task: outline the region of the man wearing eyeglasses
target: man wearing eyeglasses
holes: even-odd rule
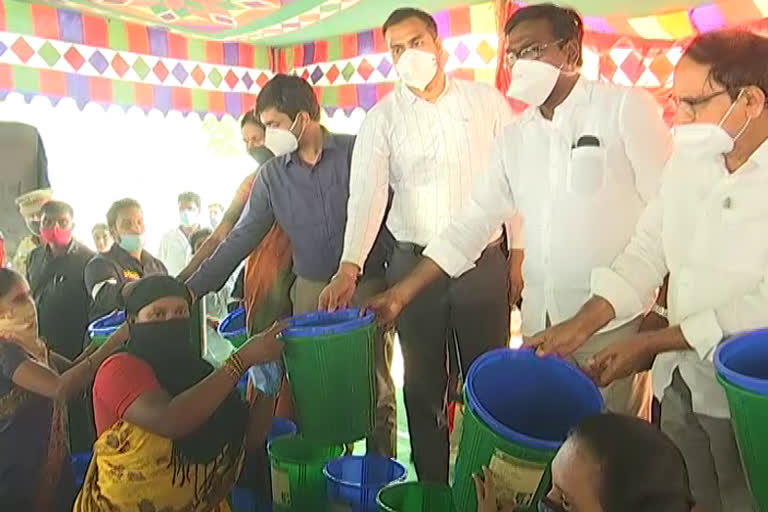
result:
[[[456,215],[469,199],[471,187],[485,172],[493,140],[512,119],[511,107],[501,94],[489,85],[449,78],[443,70],[443,51],[435,20],[422,10],[403,8],[394,11],[383,25],[383,32],[402,83],[369,112],[356,139],[351,167],[344,249],[337,274],[320,295],[319,308],[333,310],[349,302],[358,286],[358,281],[385,215],[389,188],[392,192],[392,202],[386,222],[396,242],[387,270],[387,282],[393,282],[406,275],[422,258],[422,251]],[[448,484],[449,449],[446,404],[448,382],[446,341],[456,342],[461,370],[466,372],[473,360],[488,350],[506,345],[509,341],[510,309],[509,275],[514,273],[515,258],[507,261],[502,250],[502,225],[511,215],[490,228],[475,259],[477,268],[458,279],[444,278],[420,295],[403,315],[397,326],[405,363],[404,393],[414,462],[419,480]],[[513,249],[521,249],[519,236],[511,235]]]
[[[762,63],[768,61],[768,38],[742,31],[708,33],[694,40],[675,69],[674,92],[679,102],[674,153],[670,159],[660,193],[644,212],[628,247],[608,266],[592,273],[592,297],[576,316],[540,335],[541,342],[557,344],[585,338],[613,319],[630,317],[641,309],[665,274],[669,274],[669,327],[624,339],[596,354],[590,368],[595,381],[606,384],[653,365],[654,391],[661,400],[661,428],[674,440],[685,458],[698,511],[721,512],[756,510],[749,495],[731,422],[727,398],[716,380],[712,362],[715,350],[723,341],[738,334],[768,326],[768,164],[768,72]],[[753,485],[766,485],[753,478]]]
[[[550,4],[539,4],[517,10],[505,25],[507,65],[511,68],[511,83],[508,95],[532,105],[519,120],[507,128],[496,141],[489,169],[475,188],[470,202],[445,230],[426,247],[424,260],[408,277],[371,302],[383,322],[392,321],[422,288],[444,275],[459,276],[470,269],[495,226],[518,211],[522,217],[525,240],[523,271],[522,329],[528,337],[575,314],[590,295],[590,274],[594,268],[609,265],[628,243],[640,215],[647,203],[656,195],[663,166],[671,150],[671,134],[661,118],[659,106],[649,94],[639,90],[586,81],[578,74],[582,59],[583,22],[575,11]],[[538,347],[538,354],[557,354],[585,367],[594,354],[617,339],[625,338],[638,331],[642,319],[640,314],[635,318],[611,323],[600,333],[576,345],[543,344]],[[649,418],[651,405],[650,378],[646,372],[633,375],[602,389],[608,410]]]

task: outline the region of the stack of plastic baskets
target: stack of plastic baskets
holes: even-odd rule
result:
[[[768,434],[768,355],[768,328],[738,336],[720,345],[715,353],[714,362],[718,380],[724,389],[728,400],[735,435],[752,494],[759,512],[768,512]]]
[[[603,400],[599,390],[585,374],[569,363],[556,357],[539,357],[529,350],[500,349],[485,354],[477,359],[468,372],[465,390],[465,412],[453,487],[453,497],[456,508],[463,512],[477,511],[476,490],[471,476],[487,466],[497,474],[515,475],[514,481],[500,481],[496,485],[508,495],[499,498],[517,502],[519,511],[534,511],[538,501],[549,486],[549,464],[570,430],[586,416],[602,413]]]
[[[241,487],[235,487],[231,492],[229,497],[231,506],[233,512],[272,512],[271,500],[265,499],[259,496],[250,489]],[[297,427],[293,422],[286,418],[278,417],[274,417],[272,421],[270,430],[267,437],[267,443],[277,438],[294,436],[297,432]]]
[[[287,436],[274,439],[268,444],[271,472],[273,507],[275,512],[300,512],[322,510],[327,500],[327,492],[323,469],[327,462],[342,455],[344,449],[342,445],[330,445],[326,443],[310,441],[297,436]]]
[[[352,512],[377,512],[377,495],[382,488],[393,483],[405,481],[407,474],[406,468],[398,462],[392,459],[376,455],[367,455],[363,456],[347,456],[332,460],[325,466],[324,471],[327,483],[329,510],[346,510]]]

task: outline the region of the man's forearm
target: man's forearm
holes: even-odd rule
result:
[[[234,224],[224,219],[198,250],[193,255],[190,261],[177,277],[179,280],[186,281],[200,266],[205,260],[209,258],[220,244],[227,236],[234,226]]]
[[[574,320],[578,322],[580,331],[589,338],[615,318],[615,312],[612,305],[605,299],[599,296],[593,296],[581,307]]]
[[[674,326],[649,332],[646,339],[650,350],[655,354],[660,354],[665,352],[693,350],[686,340],[680,326]]]

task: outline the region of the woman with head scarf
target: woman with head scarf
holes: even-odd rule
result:
[[[278,336],[282,326],[278,325],[250,339],[217,370],[203,360],[190,340],[189,310],[190,298],[185,285],[172,277],[153,275],[130,284],[125,291],[125,308],[130,336],[124,350],[106,360],[97,373],[93,389],[94,410],[98,437],[83,488],[75,504],[74,512],[92,512],[108,510],[183,510],[192,512],[229,511],[226,499],[239,475],[247,446],[262,448],[270,423],[274,401],[260,396],[250,409],[238,396],[235,386],[249,366],[279,359],[282,349]]]
[[[693,512],[694,506],[687,468],[681,452],[667,436],[651,424],[639,418],[613,414],[605,414],[586,418],[572,431],[552,462],[552,488],[538,505],[538,512]],[[494,480],[492,472],[485,467],[483,474],[475,476],[479,512],[513,511],[515,507],[510,503],[499,503],[505,492],[502,482]]]
[[[74,367],[63,357],[50,351],[45,342],[39,338],[36,306],[28,284],[20,274],[7,268],[0,268],[0,509],[9,511],[54,512],[71,510],[75,492],[67,445],[66,412],[63,406],[65,400],[84,388],[91,381],[96,367],[114,346],[106,346]]]

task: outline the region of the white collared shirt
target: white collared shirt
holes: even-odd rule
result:
[[[487,162],[495,136],[513,119],[511,109],[505,98],[493,87],[480,83],[447,78],[446,89],[434,104],[420,99],[401,83],[368,113],[357,136],[352,159],[347,223],[342,261],[355,263],[362,268],[379,230],[387,204],[389,186],[395,192],[386,224],[396,240],[426,246],[454,218],[469,199],[473,182],[487,170]],[[510,217],[499,221],[485,241],[484,245],[500,234],[500,226]]]
[[[693,411],[705,415],[727,419],[729,412],[725,395],[715,378],[712,360],[715,349],[723,339],[745,331],[768,326],[768,199],[768,141],[752,155],[749,161],[734,173],[729,173],[721,156],[697,157],[698,148],[679,148],[670,160],[658,198],[651,203],[643,214],[631,242],[610,268],[595,270],[592,279],[592,291],[612,304],[618,316],[633,316],[668,272],[670,277],[667,298],[670,325],[679,325],[688,343],[694,350],[664,353],[657,356],[653,369],[654,391],[660,398],[670,383],[674,369],[678,368],[692,393]]]
[[[547,316],[553,324],[573,316],[590,296],[590,275],[594,268],[610,264],[627,244],[644,207],[656,194],[662,170],[671,149],[671,134],[661,118],[659,106],[647,92],[580,79],[564,102],[555,109],[552,121],[546,120],[536,108],[529,109],[497,139],[489,170],[475,189],[472,200],[460,219],[449,227],[426,249],[425,254],[451,275],[456,276],[471,268],[494,226],[517,211],[521,214],[525,244],[522,326],[524,334],[531,335],[545,328]],[[586,146],[584,137],[596,138],[600,146]],[[606,330],[621,325],[613,322]]]
[[[163,236],[160,243],[157,256],[158,259],[163,262],[167,269],[169,275],[176,276],[184,269],[191,259],[192,255],[192,250],[187,237],[181,229],[178,227],[173,230],[166,232]]]

